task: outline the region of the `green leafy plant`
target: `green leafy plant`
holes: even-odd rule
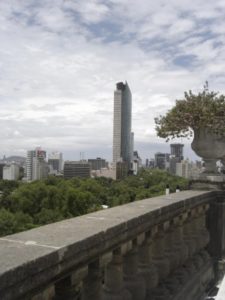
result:
[[[158,136],[163,138],[167,138],[167,142],[170,138],[181,137],[191,137],[196,129],[203,128],[209,129],[209,130],[222,136],[225,136],[225,95],[219,95],[215,92],[209,92],[208,89],[205,89],[197,94],[192,93],[192,91],[186,92],[184,94],[184,99],[176,100],[176,104],[172,109],[168,111],[166,115],[155,118],[156,127],[156,131]]]

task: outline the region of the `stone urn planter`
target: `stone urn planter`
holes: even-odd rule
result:
[[[156,132],[159,137],[166,138],[166,142],[173,138],[188,137],[192,137],[194,131],[194,139],[192,143],[192,150],[205,161],[205,171],[199,175],[201,179],[212,181],[225,182],[225,176],[218,172],[217,165],[217,161],[221,161],[225,168],[225,95],[220,94],[217,92],[209,91],[208,86],[208,82],[206,82],[203,91],[196,93],[194,93],[190,90],[184,93],[184,97],[180,99],[176,100],[175,104],[165,115],[161,115],[155,119],[156,127]]]
[[[219,175],[218,169],[216,163],[217,161],[222,159],[225,158],[225,137],[222,137],[222,136],[210,131],[209,129],[204,128],[194,129],[194,138],[192,143],[191,146],[194,152],[204,160],[205,164],[205,170],[206,171],[202,172],[206,174]]]

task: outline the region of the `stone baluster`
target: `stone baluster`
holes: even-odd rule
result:
[[[121,248],[119,247],[113,251],[112,258],[111,262],[109,262],[105,269],[104,283],[102,295],[102,299],[105,300],[132,300],[132,297],[129,291],[125,289],[124,285],[123,276],[123,258],[121,250]],[[96,298],[92,298],[90,299],[94,299]]]
[[[123,269],[124,271],[124,284],[126,288],[130,291],[133,300],[144,300],[146,297],[146,286],[145,279],[138,272],[138,250],[137,239],[136,239],[132,241],[132,249],[125,254],[124,257]]]
[[[158,227],[158,231],[155,239],[153,245],[153,262],[157,268],[158,272],[159,279],[160,281],[164,279],[169,275],[170,271],[170,263],[168,258],[166,257],[165,252],[166,247],[165,246],[166,242],[165,237],[164,225],[166,224],[163,224]]]
[[[203,248],[205,248],[208,244],[210,240],[210,236],[209,232],[206,227],[206,214],[209,208],[209,205],[207,204],[203,206],[203,212],[201,216],[200,221],[201,234],[203,237],[202,249]]]
[[[193,220],[191,212],[188,212],[186,215],[186,221],[185,221],[183,230],[184,234],[184,241],[188,248],[188,257],[189,259],[193,256],[196,251],[196,241],[193,237],[192,226],[192,220]]]
[[[174,218],[168,223],[169,225],[167,231],[165,231],[166,248],[165,253],[170,263],[170,270],[171,276],[168,276],[163,282],[163,286],[159,287],[163,292],[162,298],[159,295],[155,297],[156,300],[160,299],[173,299],[173,297],[177,292],[179,290],[182,283],[187,277],[187,272],[183,269],[177,267],[182,267],[183,261],[187,259],[188,253],[187,247],[184,243],[183,238],[183,220],[182,215]]]
[[[174,224],[172,219],[169,223],[169,221],[167,222],[168,224],[165,236],[165,255],[168,260],[169,260],[170,264],[170,271],[172,271],[178,267],[179,263],[179,254],[175,246],[175,239]]]
[[[72,280],[72,276],[70,275],[55,283],[55,295],[53,299],[56,300],[76,300],[78,296],[80,293],[81,287],[77,286],[75,286]]]
[[[83,280],[82,297],[81,299],[84,300],[91,300],[89,299],[101,300],[102,298],[102,276],[100,266],[99,259],[93,262],[88,265],[88,273],[87,277]]]
[[[179,216],[173,220],[174,225],[175,229],[174,238],[175,254],[178,250],[179,264],[179,268],[178,268],[173,272],[173,276],[178,280],[179,284],[183,285],[187,280],[189,276],[188,273],[187,269],[185,268],[185,264],[189,258],[189,254],[188,247],[185,241],[185,229],[186,223],[187,213],[184,213]],[[171,287],[178,288],[174,280],[174,285]]]
[[[186,223],[188,229],[185,236],[185,241],[187,244],[190,255],[189,256],[189,260],[188,260],[185,265],[187,271],[188,269],[189,274],[193,274],[194,273],[203,265],[204,261],[204,260],[200,254],[201,250],[202,250],[201,241],[202,241],[201,236],[199,222],[199,208],[193,208],[189,214],[189,219],[188,217],[189,222]]]
[[[201,230],[201,217],[203,209],[203,207],[201,206],[199,206],[195,208],[194,216],[192,225],[193,223],[192,229],[195,235],[196,243],[196,252],[197,254],[200,250],[201,252],[203,242],[203,238]]]
[[[188,249],[188,260],[185,262],[184,269],[186,273],[187,271],[189,279],[195,272],[196,274],[196,267],[193,262],[193,257],[196,251],[196,241],[193,237],[192,225],[193,217],[193,212],[192,214],[190,210],[189,212],[183,214],[184,216],[184,220],[185,220],[183,229],[184,237],[184,241]]]
[[[206,214],[209,208],[209,205],[207,204],[202,207],[202,214],[200,216],[200,230],[202,238],[202,248],[201,255],[205,263],[206,262],[210,259],[210,256],[207,250],[205,249],[206,247],[209,243],[210,239],[210,235],[206,227]]]
[[[178,253],[179,261],[179,265],[181,266],[188,258],[188,248],[184,241],[184,231],[183,233],[184,225],[185,215],[181,215],[179,216],[174,218],[174,228],[175,226],[174,235],[174,247],[177,253]]]
[[[204,261],[200,253],[202,250],[202,240],[203,242],[201,231],[200,220],[200,216],[202,212],[202,207],[200,206],[198,207],[197,207],[193,210],[192,211],[193,218],[192,227],[192,233],[194,240],[195,238],[196,249],[195,254],[193,258],[193,262],[197,270],[203,265]]]
[[[152,246],[154,237],[157,232],[157,227],[155,226],[150,231],[146,233],[144,242],[139,248],[139,273],[144,277],[146,285],[146,292],[147,300],[151,294],[151,290],[157,287],[158,283],[158,276],[157,269],[153,263],[152,258],[152,250],[153,252]]]

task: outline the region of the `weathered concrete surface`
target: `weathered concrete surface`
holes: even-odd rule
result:
[[[100,211],[83,216],[40,227],[35,229],[5,237],[0,239],[0,298],[5,300],[10,299],[25,299],[23,295],[34,289],[46,285],[67,273],[82,265],[86,264],[100,255],[115,248],[122,243],[134,238],[139,234],[143,233],[154,225],[169,219],[178,214],[198,205],[209,202],[213,197],[213,192],[199,191],[185,191],[179,193],[143,200],[106,210]]]

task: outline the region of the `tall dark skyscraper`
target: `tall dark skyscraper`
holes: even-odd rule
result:
[[[129,169],[130,168],[132,156],[132,149],[131,126],[132,104],[132,95],[129,87],[127,83],[120,82],[116,84],[116,89],[114,92],[114,109],[113,132],[113,162],[115,166],[119,162],[126,162]]]
[[[183,152],[183,150],[184,144],[176,143],[172,144],[170,144],[171,154],[173,156],[178,159],[178,163],[179,162],[184,159]]]

